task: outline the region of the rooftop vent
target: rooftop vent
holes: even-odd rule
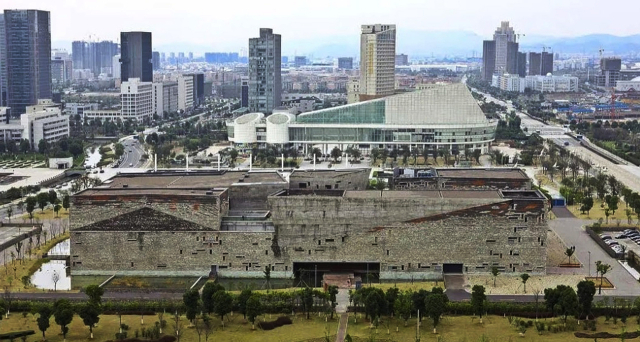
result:
[[[237,181],[239,182],[244,182],[244,179],[242,178]]]
[[[244,178],[249,178],[249,174],[244,174]]]
[[[122,187],[124,188],[128,188],[128,184],[123,184]]]
[[[208,195],[213,195],[213,191],[206,191],[205,194]]]

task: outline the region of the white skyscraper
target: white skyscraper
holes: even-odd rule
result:
[[[361,31],[360,54],[360,83],[359,81],[360,92],[359,99],[362,101],[386,96],[393,95],[395,87],[395,57],[396,25],[390,25],[376,24],[374,25],[361,25]]]
[[[496,56],[495,61],[495,67],[494,69],[496,74],[501,75],[508,71],[509,47],[509,43],[514,43],[516,35],[512,27],[510,27],[508,21],[502,21],[501,26],[497,28],[493,36],[495,43]],[[516,49],[517,52],[517,46]]]
[[[142,82],[137,78],[130,78],[129,80],[121,84],[121,120],[134,120],[138,122],[142,122],[146,119],[151,119],[153,114],[153,87],[151,82]]]
[[[178,109],[183,111],[187,111],[193,109],[194,105],[194,88],[193,75],[180,75],[178,78]]]
[[[121,74],[121,68],[120,59],[120,55],[116,55],[112,57],[112,77],[115,78],[119,79]]]

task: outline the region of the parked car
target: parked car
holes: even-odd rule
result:
[[[619,234],[615,236],[615,239],[626,239],[628,236],[624,234]]]
[[[611,238],[611,236],[609,235],[604,234],[600,235],[601,239],[604,240],[610,240]]]
[[[605,243],[610,246],[613,245],[618,245],[618,242],[617,242],[613,240],[606,240]]]

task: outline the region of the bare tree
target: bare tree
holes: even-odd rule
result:
[[[176,336],[178,342],[180,341],[181,333],[181,328],[182,324],[180,319],[180,315],[178,311],[179,310],[176,310],[173,318],[174,324],[175,337]]]
[[[60,276],[57,271],[55,271],[52,273],[51,280],[53,281],[54,285],[54,291],[57,291],[57,283],[60,279]]]

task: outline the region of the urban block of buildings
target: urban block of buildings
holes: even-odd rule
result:
[[[293,171],[288,182],[277,172],[214,171],[192,172],[159,171],[154,173],[118,175],[100,187],[86,190],[72,196],[70,212],[71,256],[71,275],[73,288],[85,286],[87,277],[104,276],[132,276],[262,278],[265,267],[270,267],[272,279],[294,279],[318,286],[324,274],[338,272],[376,279],[437,279],[448,273],[489,273],[493,266],[506,273],[545,274],[548,201],[539,191],[529,189],[530,181],[521,170],[471,169],[398,169],[389,175],[392,186],[411,190],[365,190],[371,170],[352,170]],[[317,270],[317,278],[308,276]]]
[[[5,144],[9,142],[18,143],[23,139],[28,140],[32,149],[38,151],[39,149],[39,143],[42,139],[48,143],[53,143],[65,138],[69,137],[69,116],[61,114],[60,105],[54,103],[50,100],[44,100],[40,99],[37,105],[28,106],[25,108],[26,113],[21,114],[19,120],[11,120],[10,108],[6,107],[0,107],[0,136]]]
[[[491,85],[505,91],[522,93],[527,89],[534,91],[545,93],[564,92],[577,92],[580,90],[579,85],[579,78],[568,75],[557,76],[550,74],[543,76],[538,75],[534,76],[519,77],[519,75],[512,75],[508,74],[500,75],[493,75]]]
[[[488,120],[472,96],[466,85],[459,83],[435,86],[428,89],[304,113],[296,116],[286,113],[276,113],[265,118],[264,113],[253,113],[247,114],[227,123],[229,140],[240,148],[249,148],[256,145],[276,144],[294,147],[305,154],[309,154],[313,145],[320,145],[323,153],[330,153],[330,146],[339,146],[343,151],[348,145],[365,151],[374,148],[394,149],[406,146],[431,150],[442,148],[461,151],[479,149],[484,153],[488,151],[490,143],[494,140],[497,121]]]

